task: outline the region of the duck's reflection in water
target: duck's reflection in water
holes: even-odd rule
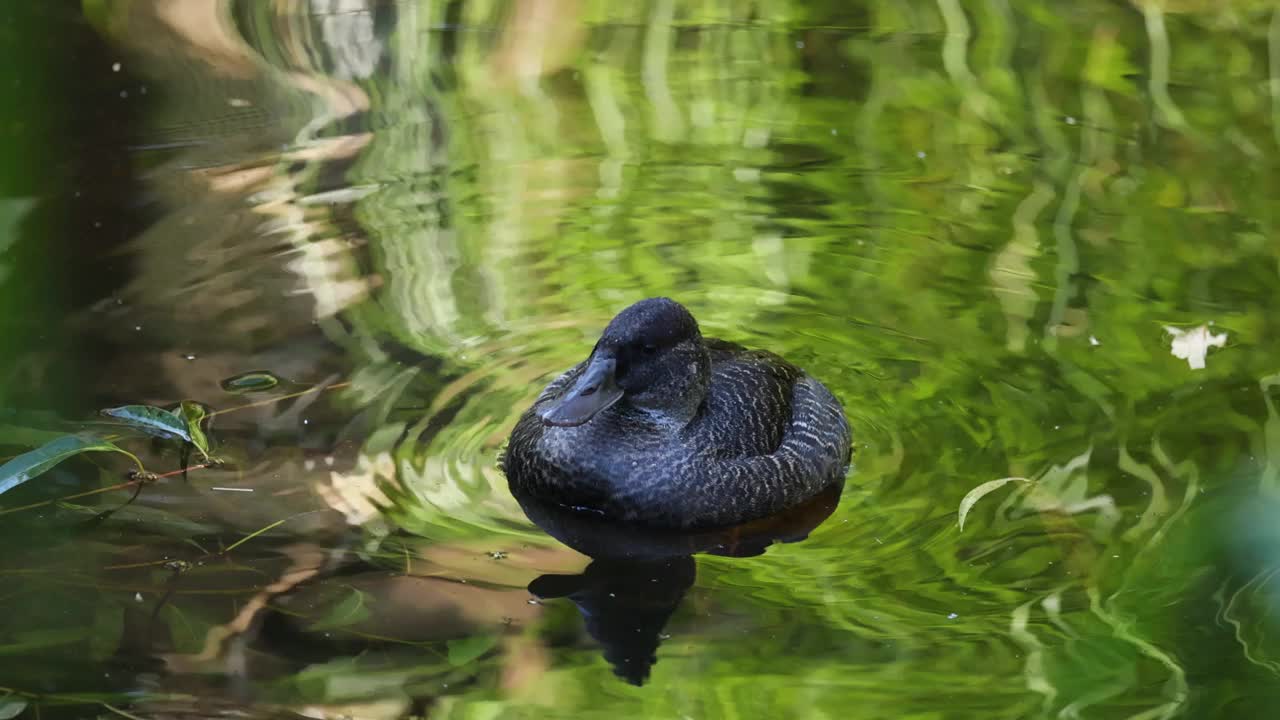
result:
[[[778,515],[722,530],[690,532],[655,531],[622,525],[594,514],[546,504],[517,494],[517,499],[529,518],[550,535],[594,560],[580,575],[544,574],[529,584],[529,591],[541,599],[568,598],[583,617],[586,631],[601,645],[603,654],[621,679],[639,686],[649,677],[665,625],[697,577],[693,555],[700,553],[742,558],[760,555],[774,542],[798,542],[828,518],[838,505],[843,484],[837,482],[802,505]]]
[[[566,597],[574,603],[583,618],[588,634],[601,645],[604,656],[619,677],[635,685],[643,685],[656,658],[656,651],[666,623],[695,579],[695,564],[692,557],[687,555],[663,559],[641,560],[596,559],[579,575],[542,575],[529,585],[530,592],[543,599]]]

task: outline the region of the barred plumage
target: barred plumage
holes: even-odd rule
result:
[[[851,433],[840,403],[825,386],[778,356],[713,339],[703,339],[694,320],[680,304],[659,297],[632,305],[612,321],[589,358],[550,383],[514,428],[503,463],[514,495],[591,511],[622,521],[656,527],[689,529],[731,526],[784,511],[843,481],[851,453]]]

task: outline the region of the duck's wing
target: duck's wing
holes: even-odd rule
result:
[[[824,385],[804,373],[791,385],[789,417],[776,450],[766,454],[730,458],[693,460],[677,468],[659,468],[616,500],[619,508],[646,508],[645,516],[632,512],[632,520],[687,529],[725,527],[760,518],[772,516],[806,501],[836,483],[844,481],[851,453],[851,432],[841,404]]]
[[[699,458],[722,460],[772,454],[778,450],[788,429],[793,409],[793,389],[803,372],[772,353],[748,350],[729,343],[714,341],[707,343],[711,356],[711,376],[706,398],[699,416],[686,430],[686,440],[690,447],[707,449]]]
[[[706,497],[714,500],[699,515],[697,524],[713,525],[772,515],[806,500],[845,476],[851,453],[851,431],[840,403],[824,385],[805,374],[793,386],[791,397],[791,420],[776,451],[767,455],[732,459],[711,464],[707,469],[703,489]]]

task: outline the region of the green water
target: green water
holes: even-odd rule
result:
[[[161,478],[117,513],[133,487],[71,497],[126,482],[127,459],[80,457],[0,498],[0,718],[163,716],[522,718],[1243,718],[1267,716],[1280,700],[1280,248],[1280,13],[1261,0],[759,2],[540,0],[525,3],[334,0],[214,3],[87,0],[2,15],[6,53],[0,136],[0,312],[4,317],[0,456],[14,455],[115,405],[200,400],[218,413],[209,431],[225,466]],[[772,546],[762,557],[697,556],[696,577],[666,623],[647,684],[623,684],[567,598],[536,600],[526,587],[541,575],[580,573],[589,561],[534,527],[510,496],[494,460],[516,418],[552,376],[585,356],[606,321],[629,302],[664,293],[687,304],[707,334],[777,351],[825,382],[844,401],[855,435],[855,464],[836,512],[804,542]],[[172,443],[131,443],[154,472],[181,466]],[[280,379],[275,387],[228,393],[221,381],[256,370]],[[972,489],[1016,477],[975,500],[960,529],[960,507]]]

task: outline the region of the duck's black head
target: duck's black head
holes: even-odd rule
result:
[[[599,412],[619,402],[629,406],[659,413],[676,422],[686,422],[698,408],[705,394],[709,368],[709,360],[696,320],[681,304],[667,298],[650,298],[636,303],[622,311],[608,324],[581,373],[569,387],[542,410],[542,418],[548,425],[575,426],[587,422]]]

